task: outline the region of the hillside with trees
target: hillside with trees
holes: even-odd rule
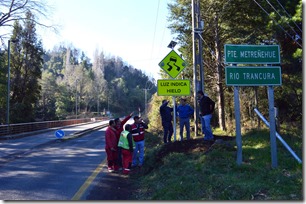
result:
[[[15,1],[5,1],[0,3],[0,7],[3,11],[0,15],[0,27],[12,27],[12,33],[8,34],[0,35],[2,43],[0,53],[0,63],[1,67],[0,76],[0,124],[6,124],[7,102],[8,47],[4,41],[7,37],[11,41],[10,48],[10,123],[19,123],[39,121],[45,121],[74,118],[79,118],[99,116],[110,114],[113,116],[121,116],[126,115],[133,111],[136,113],[143,113],[145,109],[146,103],[156,91],[155,80],[147,76],[140,70],[124,62],[120,57],[114,56],[105,56],[103,52],[96,50],[93,59],[85,55],[83,51],[71,45],[64,45],[64,43],[54,46],[53,50],[45,50],[41,41],[38,37],[36,31],[36,26],[43,26],[48,27],[48,25],[42,25],[38,17],[48,15],[47,5],[33,0],[25,2],[19,0]]]
[[[164,98],[172,100],[172,97],[161,97],[156,95],[155,79],[151,79],[138,69],[126,64],[119,56],[108,56],[96,49],[93,59],[85,55],[83,51],[70,45],[59,44],[55,46],[53,50],[45,50],[36,33],[36,26],[50,27],[42,24],[39,17],[48,15],[47,6],[34,0],[30,0],[23,4],[21,0],[14,1],[4,1],[0,3],[2,11],[0,18],[0,28],[10,26],[14,32],[0,36],[2,41],[0,55],[0,122],[6,124],[7,82],[8,49],[4,40],[11,39],[11,59],[10,122],[13,123],[86,117],[104,114],[109,111],[117,115],[124,115],[132,111],[141,112],[145,111],[146,87],[151,87],[148,91],[147,102],[151,101],[148,111],[152,127],[160,128],[158,108]],[[212,121],[214,126],[230,132],[234,132],[234,101],[233,87],[225,85],[224,44],[276,44],[280,46],[281,58],[282,86],[274,86],[275,106],[279,109],[279,122],[302,127],[302,105],[303,101],[302,88],[303,81],[302,60],[302,0],[279,0],[275,2],[266,1],[226,0],[200,0],[200,7],[201,18],[204,22],[204,29],[201,35],[203,46],[203,57],[205,92],[216,101],[216,110]],[[188,65],[176,79],[193,79],[192,34],[191,0],[175,0],[168,4],[169,12],[168,21],[171,32],[177,36],[175,40],[178,42],[179,51]],[[267,87],[240,87],[241,117],[241,123],[248,126],[256,127],[260,122],[253,110],[256,106],[267,119],[268,111],[268,105]],[[187,102],[192,105],[194,101],[192,92]],[[162,78],[168,78],[167,74],[161,74]],[[153,94],[153,99],[149,100]]]

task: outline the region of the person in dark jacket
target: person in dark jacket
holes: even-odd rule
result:
[[[173,108],[172,108],[168,106],[169,101],[163,99],[162,104],[160,107],[160,115],[162,120],[162,124],[164,132],[164,136],[163,138],[165,143],[171,142],[171,138],[173,134],[173,130],[172,117]]]
[[[204,135],[204,140],[208,141],[212,141],[214,138],[211,128],[210,123],[214,109],[215,105],[215,102],[211,100],[208,96],[204,95],[203,91],[199,90],[197,93],[198,100],[199,106],[200,115],[201,117],[202,131]]]
[[[120,137],[118,144],[118,146],[121,150],[122,156],[122,160],[123,174],[127,174],[126,175],[130,173],[130,171],[132,163],[133,151],[135,147],[135,144],[133,140],[131,132],[132,130],[130,123],[125,125],[125,130],[121,132]]]

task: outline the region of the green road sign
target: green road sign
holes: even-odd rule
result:
[[[175,80],[171,79],[169,80],[157,80],[157,95],[160,96],[189,96],[190,94],[190,81],[188,80]]]
[[[170,77],[175,78],[177,77],[179,73],[183,71],[183,70],[186,66],[186,64],[184,60],[173,50],[171,50],[171,51],[159,64],[159,65]]]
[[[281,85],[282,82],[281,77],[281,68],[278,66],[272,67],[226,67],[225,69],[226,85],[231,86],[252,86],[277,85]]]
[[[235,45],[225,44],[224,47],[225,59],[225,63],[229,63],[236,64],[240,63],[245,64],[280,64],[280,56],[279,45]]]

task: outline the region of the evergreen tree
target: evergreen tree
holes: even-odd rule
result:
[[[48,70],[44,70],[42,73],[42,77],[39,81],[42,90],[41,91],[41,96],[36,108],[36,120],[40,120],[44,121],[51,120],[55,120],[59,118],[56,115],[56,97],[55,99],[56,93],[60,92],[57,84],[56,81],[56,77],[54,77],[53,73]]]
[[[38,81],[41,77],[41,70],[43,66],[43,58],[44,51],[41,42],[37,39],[34,17],[31,12],[28,11],[26,14],[26,19],[23,23],[24,27],[17,21],[15,22],[14,27],[12,38],[17,43],[12,43],[11,60],[11,107],[10,118],[12,123],[23,122],[27,122],[34,121],[35,106],[39,99],[40,95],[41,88]]]
[[[7,67],[6,63],[7,61],[6,52],[0,50],[0,124],[5,124],[6,122],[6,117],[5,119],[6,113],[6,109],[7,101],[6,103],[7,93],[7,76],[6,78],[7,71],[6,67]]]

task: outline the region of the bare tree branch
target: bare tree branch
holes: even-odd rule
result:
[[[59,26],[53,25],[49,25],[45,24],[43,20],[48,19],[48,17],[52,11],[52,6],[48,5],[45,0],[1,0],[0,3],[0,38],[5,38],[7,34],[3,34],[1,31],[1,27],[3,31],[3,28],[7,29],[7,27],[13,27],[15,21],[17,20],[21,21],[26,19],[25,14],[29,11],[32,13],[35,18],[32,19],[34,23],[40,26],[47,28],[52,29],[53,32],[57,32],[57,27]]]

